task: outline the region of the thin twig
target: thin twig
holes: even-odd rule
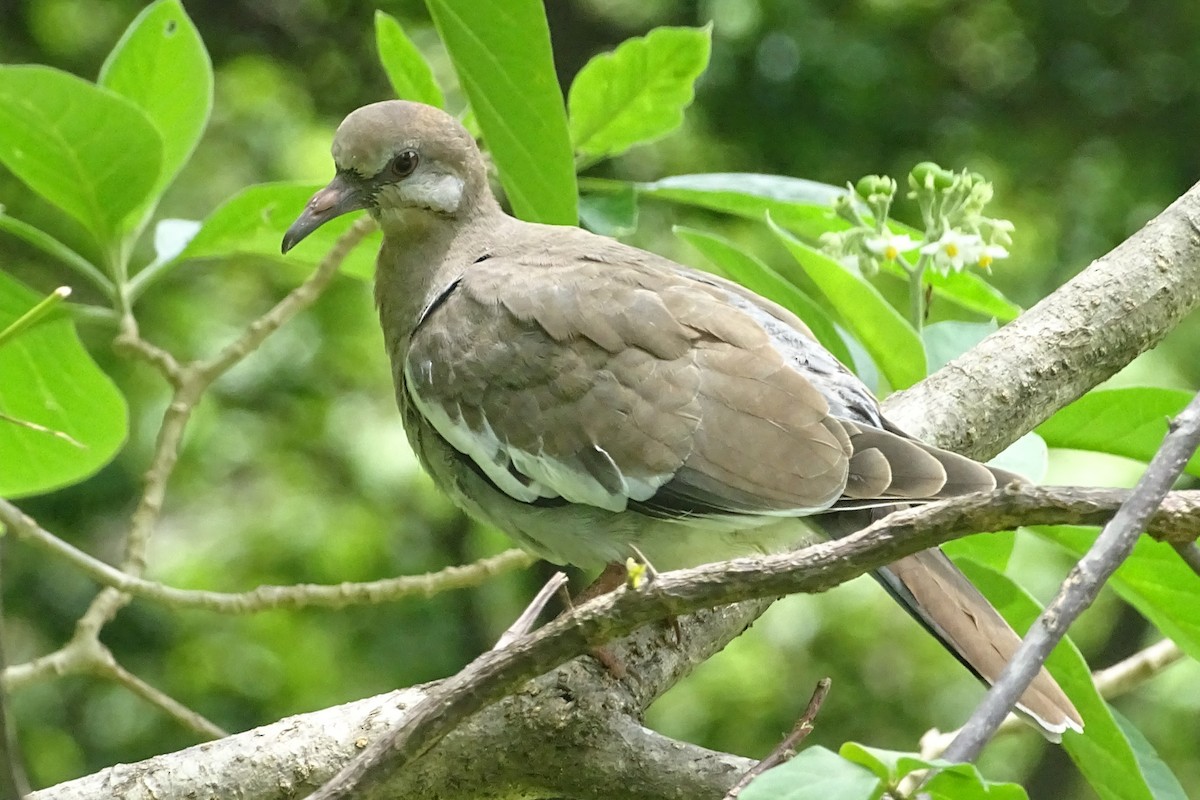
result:
[[[1034,677],[1050,652],[1079,614],[1092,603],[1106,581],[1130,554],[1141,533],[1200,443],[1200,397],[1199,393],[1172,423],[1170,431],[1128,499],[1104,528],[1094,544],[1067,577],[1056,597],[1033,625],[1011,660],[947,750],[945,756],[950,762],[974,761]]]
[[[747,785],[764,772],[791,759],[795,754],[795,747],[815,728],[814,721],[831,687],[831,678],[825,677],[819,680],[805,710],[790,733],[783,740],[768,756],[742,775],[738,781],[726,794],[724,800],[736,800]]]
[[[536,620],[552,597],[567,583],[567,575],[560,571],[554,573],[524,610],[507,630],[499,637],[492,649],[502,649],[508,646],[518,638],[525,635],[531,631]]]
[[[198,713],[185,706],[170,696],[139,678],[112,659],[103,664],[97,671],[98,674],[120,684],[167,714],[183,727],[191,730],[203,738],[213,740],[229,736],[228,732]]]
[[[42,528],[31,518],[9,502],[0,498],[0,522],[18,538],[66,561],[94,580],[107,587],[176,608],[202,609],[227,614],[247,614],[270,610],[312,607],[339,608],[355,605],[391,602],[411,597],[431,597],[444,591],[480,585],[494,576],[529,566],[536,559],[524,551],[513,549],[467,564],[420,575],[411,575],[374,581],[328,585],[297,584],[282,586],[261,586],[248,592],[234,593],[180,589],[127,574],[87,554]]]

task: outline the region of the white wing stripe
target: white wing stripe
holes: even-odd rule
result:
[[[585,504],[616,512],[624,511],[630,499],[645,500],[652,496],[672,475],[656,475],[649,478],[635,478],[621,474],[619,468],[602,448],[596,448],[609,461],[620,476],[620,491],[612,492],[580,465],[565,463],[542,452],[532,453],[512,446],[497,435],[485,417],[481,431],[470,427],[457,409],[451,414],[439,403],[427,401],[420,396],[419,388],[429,383],[429,375],[423,370],[424,385],[417,380],[410,361],[405,364],[404,374],[406,391],[417,409],[443,438],[459,451],[472,459],[495,485],[511,497],[522,502],[532,502],[540,498],[560,497],[570,502]],[[528,479],[523,482],[514,472]]]

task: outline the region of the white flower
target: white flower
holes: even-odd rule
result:
[[[899,255],[916,249],[920,243],[905,234],[878,234],[864,239],[863,245],[869,252],[887,261],[894,261]]]
[[[954,230],[947,230],[937,241],[926,244],[920,250],[922,255],[932,256],[934,268],[946,274],[952,271],[962,271],[966,263],[977,263],[986,249],[982,239],[976,234],[967,234]]]
[[[989,269],[993,261],[997,259],[1008,258],[1009,252],[1005,247],[995,244],[983,246],[979,251],[976,257],[976,264],[982,269]]]

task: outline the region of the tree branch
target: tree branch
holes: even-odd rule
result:
[[[483,654],[412,709],[402,726],[370,747],[309,800],[339,800],[350,796],[361,785],[373,785],[425,753],[464,719],[516,689],[520,684],[557,666],[590,647],[629,633],[647,622],[746,599],[763,599],[803,592],[820,592],[911,554],[972,532],[1009,529],[1022,521],[1011,508],[1025,506],[1031,494],[1048,493],[1046,489],[1014,485],[1004,489],[970,495],[899,511],[859,532],[838,540],[813,545],[797,552],[759,558],[738,559],[659,575],[642,589],[632,590],[627,586],[589,602],[502,650]],[[1193,536],[1200,528],[1193,523]]]
[[[444,591],[477,586],[497,575],[529,566],[536,559],[524,551],[514,549],[465,565],[448,567],[436,572],[363,582],[347,582],[333,585],[299,584],[282,586],[264,585],[247,592],[231,593],[176,588],[128,574],[82,551],[44,529],[14,505],[0,498],[0,522],[19,539],[62,559],[102,585],[127,594],[158,602],[174,608],[202,609],[224,614],[247,614],[270,610],[313,607],[338,608],[354,605],[392,602],[412,597],[430,597]]]

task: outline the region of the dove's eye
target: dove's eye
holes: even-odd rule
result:
[[[409,176],[416,168],[419,160],[416,152],[412,150],[405,150],[394,157],[390,163],[388,168],[393,177],[400,179]]]

